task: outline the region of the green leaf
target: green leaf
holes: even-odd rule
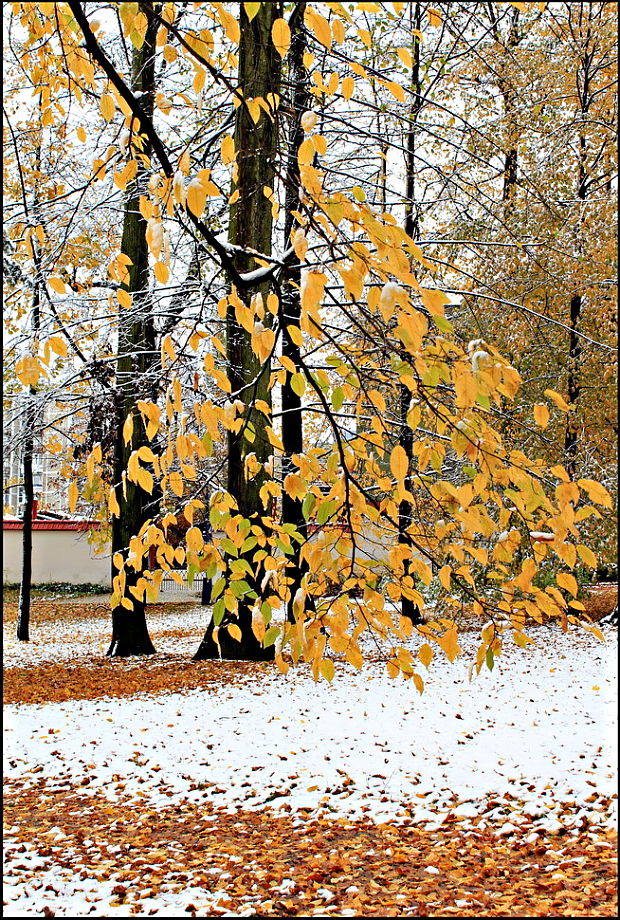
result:
[[[237,548],[233,542],[228,538],[224,538],[221,542],[221,547],[225,553],[236,558],[238,556],[238,552]]]
[[[194,563],[188,564],[187,574],[187,578],[188,586],[191,588],[193,585],[196,574],[199,572],[199,568]]]
[[[225,608],[224,599],[220,598],[213,606],[213,623],[215,627],[219,626],[221,623],[225,612]]]
[[[486,653],[486,657],[485,657],[487,668],[492,672],[494,665],[494,655],[493,651],[490,647]]]
[[[230,588],[233,594],[238,598],[242,597],[246,594],[250,593],[252,590],[247,581],[243,580],[237,581],[231,581]]]
[[[308,493],[305,497],[302,504],[302,514],[305,520],[308,521],[316,504],[316,496],[312,493]]]
[[[433,321],[436,327],[441,331],[445,333],[452,333],[454,330],[454,328],[450,321],[444,317],[438,316],[433,316]]]
[[[272,627],[267,630],[263,639],[263,647],[266,648],[274,644],[276,640],[280,634],[280,627]]]
[[[204,575],[210,580],[214,578],[218,570],[217,562],[213,561],[208,565],[204,571]]]
[[[212,586],[212,590],[211,597],[212,601],[218,598],[224,589],[226,582],[225,578],[221,577],[215,581]]]
[[[291,376],[290,382],[291,388],[295,394],[300,397],[305,393],[306,384],[304,376],[300,373],[296,373]]]
[[[317,523],[321,525],[325,524],[335,511],[336,505],[336,500],[331,500],[329,501],[323,502],[319,508],[317,515]]]
[[[272,609],[270,604],[266,601],[261,604],[260,610],[264,622],[267,626],[271,622],[272,614]]]
[[[241,547],[241,552],[242,554],[247,552],[254,547],[257,543],[257,539],[255,536],[251,536],[246,538],[243,543]]]
[[[334,411],[338,412],[342,407],[344,400],[344,393],[341,387],[335,387],[332,393],[332,404]]]

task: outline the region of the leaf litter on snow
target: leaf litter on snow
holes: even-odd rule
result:
[[[372,663],[360,673],[342,666],[333,685],[317,684],[302,670],[292,670],[285,679],[268,666],[239,665],[227,662],[182,663],[195,682],[157,680],[157,675],[178,666],[171,657],[149,662],[152,681],[148,694],[134,692],[148,671],[142,662],[103,662],[100,667],[128,678],[131,696],[76,698],[36,705],[6,706],[5,789],[11,798],[31,796],[49,808],[62,797],[75,796],[74,810],[113,809],[121,802],[133,815],[154,808],[158,814],[180,808],[193,815],[216,807],[219,823],[242,811],[256,817],[273,813],[301,828],[309,821],[395,822],[437,835],[453,833],[477,841],[490,834],[498,843],[524,841],[531,847],[548,840],[588,839],[593,847],[617,822],[615,705],[617,673],[615,633],[608,629],[605,644],[584,633],[564,635],[555,630],[540,630],[545,640],[526,650],[508,646],[495,668],[469,683],[465,665],[436,660],[428,673],[426,693],[421,697],[410,682],[388,680],[380,664]],[[171,893],[160,894],[148,910],[185,910]],[[225,895],[218,896],[223,905],[208,899],[194,905],[199,911],[227,911]],[[9,900],[17,908],[24,901],[19,884]],[[183,624],[164,621],[157,628],[172,633]],[[474,636],[461,639],[466,651],[475,648]],[[123,906],[106,903],[110,916]],[[333,902],[318,898],[325,911]],[[169,649],[170,634],[160,646]]]

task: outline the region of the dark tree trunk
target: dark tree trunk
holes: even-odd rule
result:
[[[582,295],[576,294],[571,298],[570,305],[569,361],[567,394],[569,406],[575,407],[580,394],[579,373],[579,363],[582,349],[578,331],[582,306]],[[578,436],[578,428],[571,414],[569,414],[566,423],[564,447],[566,459],[566,469],[571,479],[575,478],[577,470]]]
[[[307,46],[303,23],[306,2],[297,3],[294,15],[291,19],[291,45],[289,55],[290,69],[289,78],[293,86],[292,102],[293,114],[291,122],[286,177],[284,244],[286,249],[290,244],[290,235],[294,225],[293,210],[299,210],[301,186],[298,163],[298,152],[305,135],[301,122],[302,114],[310,107],[309,76],[302,60]],[[288,589],[287,620],[294,623],[293,601],[308,571],[308,565],[302,558],[302,550],[307,540],[308,528],[302,511],[303,501],[282,491],[282,521],[293,525],[303,539],[303,544],[292,540],[293,552],[287,559],[285,574]],[[291,387],[292,373],[288,371],[281,391],[282,407],[283,476],[296,471],[291,457],[304,451],[302,398]],[[298,372],[300,368],[300,349],[291,336],[291,326],[300,330],[301,308],[300,300],[301,264],[295,264],[289,269],[286,283],[283,287],[280,316],[280,321],[283,337],[283,355],[290,359]],[[314,610],[313,600],[309,596],[306,603]]]
[[[34,502],[33,466],[35,411],[31,401],[28,407],[25,422],[27,433],[25,441],[22,465],[25,502],[23,512],[22,551],[22,565],[17,624],[17,639],[21,641],[29,641],[29,633],[32,569],[32,521]],[[31,390],[30,401],[34,399],[34,394]]]
[[[228,438],[227,478],[228,492],[236,499],[239,516],[268,531],[269,508],[264,508],[259,491],[269,476],[263,467],[253,478],[246,478],[246,456],[254,452],[257,462],[264,465],[272,458],[273,450],[266,434],[267,418],[253,406],[258,398],[270,405],[270,361],[262,363],[251,349],[250,335],[237,321],[233,307],[229,307],[226,320],[228,374],[234,396],[245,404],[244,425],[239,433],[230,432]],[[239,198],[231,208],[229,238],[232,244],[270,254],[273,222],[271,206],[263,194],[264,186],[273,189],[277,148],[277,114],[273,119],[263,112],[257,125],[244,104],[237,109],[234,138],[237,155],[237,177],[233,187]],[[282,2],[263,3],[250,23],[244,5],[240,6],[241,37],[239,46],[238,85],[244,98],[268,97],[280,92],[281,61],[271,38],[273,22],[282,15]],[[273,660],[275,653],[274,647],[263,648],[252,629],[252,610],[255,599],[262,597],[265,572],[262,563],[255,562],[253,549],[240,556],[248,562],[252,574],[247,574],[246,579],[252,593],[239,598],[236,618],[227,614],[219,624],[212,618],[194,659],[225,658],[239,660]],[[241,253],[236,258],[236,270],[247,273],[258,266],[252,256]],[[227,623],[234,623],[241,631],[241,640],[234,639],[226,629]],[[267,290],[258,283],[256,291],[265,294]],[[262,322],[267,326],[270,316],[267,311]],[[243,293],[249,304],[251,293]],[[217,641],[213,631],[218,628]]]
[[[35,429],[36,425],[35,388],[30,386],[24,422],[25,439],[22,466],[25,503],[23,513],[22,554],[22,566],[16,636],[19,641],[29,641],[32,570],[32,528],[34,501],[33,461]],[[38,246],[35,241],[33,245],[33,259],[35,271],[35,277],[32,304],[32,326],[33,336],[36,342],[40,331],[40,305],[41,261]],[[39,145],[36,151],[36,165],[40,170],[41,162],[41,150]],[[33,207],[36,213],[38,205],[38,196],[35,188]]]
[[[421,105],[420,40],[414,33],[413,42],[413,57],[411,86],[413,98],[407,140],[406,199],[405,232],[414,240],[419,239],[419,217],[415,199],[416,193],[416,139],[417,123]],[[408,462],[408,469],[404,484],[405,491],[411,492],[412,481],[411,477],[413,458],[414,433],[407,421],[411,395],[409,390],[404,384],[400,384],[400,427],[399,444],[404,449]],[[412,541],[408,531],[412,523],[412,503],[405,497],[399,502],[398,513],[398,542],[413,552]],[[403,595],[401,602],[401,614],[415,625],[423,622],[421,612],[412,599]],[[420,3],[416,2],[411,9],[411,28],[421,31],[421,12]],[[405,557],[403,579],[412,579],[410,561]]]
[[[575,292],[570,301],[569,328],[569,353],[567,386],[568,404],[572,410],[567,414],[564,445],[567,472],[572,480],[577,476],[577,468],[579,429],[575,416],[577,405],[581,390],[580,381],[580,368],[582,348],[579,330],[583,305],[583,296]],[[585,136],[581,132],[579,140],[579,169],[577,193],[578,199],[583,202],[587,197],[587,152]],[[588,109],[588,88],[587,69],[585,69],[581,116],[585,119]],[[579,253],[582,248],[581,232],[577,238]]]
[[[517,95],[512,80],[502,65],[498,74],[498,87],[502,97],[507,127],[507,133],[504,157],[502,199],[506,216],[510,215],[514,210],[518,176],[518,147],[519,133],[517,111]],[[508,58],[512,57],[513,50],[518,47],[525,34],[521,27],[519,9],[514,8],[509,11],[509,32],[504,40],[494,4],[489,2],[488,7],[491,20],[492,34],[496,41],[503,46]]]
[[[146,604],[144,598],[136,598],[129,590],[137,584],[143,570],[129,567],[127,562],[129,542],[152,514],[151,507],[154,500],[139,485],[123,478],[131,453],[147,441],[141,417],[134,417],[133,434],[126,444],[123,431],[125,419],[134,411],[136,400],[153,386],[147,376],[156,364],[155,338],[149,291],[149,258],[146,237],[146,222],[139,211],[140,184],[145,170],[140,168],[128,194],[124,214],[121,252],[130,258],[128,281],[122,287],[134,297],[130,308],[119,308],[119,354],[116,371],[118,400],[117,433],[114,466],[115,489],[120,515],[112,519],[112,554],[120,553],[125,563],[125,586],[121,593],[123,601],[113,610],[112,639],[107,656],[122,656],[152,654],[156,651],[149,637],[145,614]],[[141,104],[152,117],[155,85],[155,45],[157,24],[150,16],[144,42],[140,49],[134,49],[132,67],[132,90],[141,93]],[[149,155],[148,143],[144,154]],[[113,589],[115,572],[113,568]]]

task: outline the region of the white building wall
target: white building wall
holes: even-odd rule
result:
[[[64,530],[33,530],[32,575],[32,583],[36,585],[54,583],[87,584],[100,584],[108,590],[110,586],[110,553],[96,554],[94,547],[88,543],[86,531]],[[22,529],[3,529],[3,584],[15,584],[21,581]]]

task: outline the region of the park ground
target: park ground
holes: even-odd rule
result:
[[[158,653],[146,659],[108,660],[109,615],[104,598],[35,596],[30,644],[14,641],[16,598],[9,592],[5,603],[4,744],[5,914],[19,916],[563,916],[616,916],[617,817],[617,628],[602,625],[605,642],[585,631],[543,626],[529,631],[535,643],[524,650],[509,643],[495,665],[470,681],[467,674],[477,642],[472,631],[462,636],[463,655],[452,664],[438,657],[430,664],[422,697],[411,683],[387,678],[379,649],[368,647],[369,660],[361,672],[339,664],[333,684],[315,683],[303,667],[283,677],[269,664],[191,661],[205,625],[205,608],[188,605],[154,605],[148,621]],[[598,614],[606,607],[598,594],[591,612]]]

